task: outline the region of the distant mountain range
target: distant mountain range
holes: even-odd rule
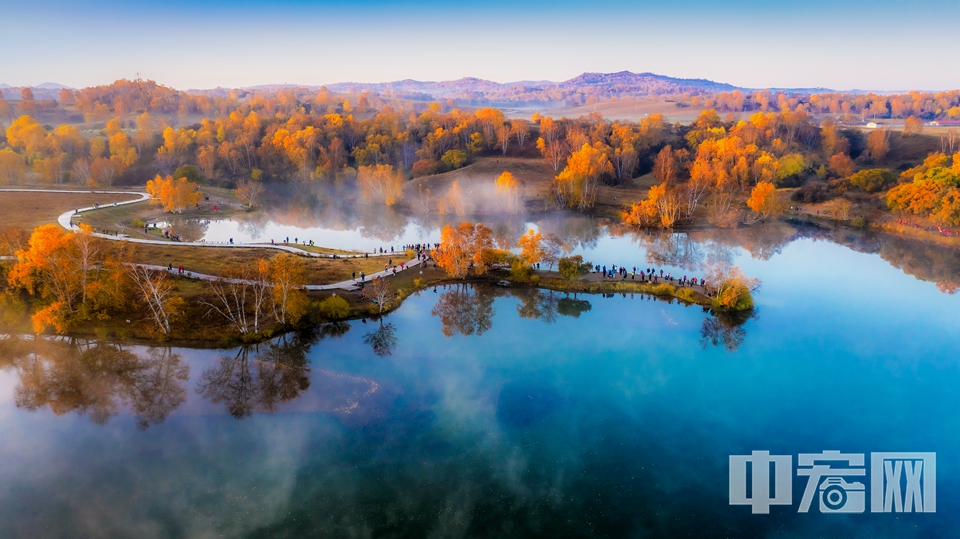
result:
[[[329,90],[336,93],[360,92],[367,91],[397,98],[426,101],[452,99],[464,104],[481,105],[563,104],[578,105],[617,98],[680,95],[704,95],[737,90],[751,92],[756,90],[704,79],[675,78],[651,73],[637,73],[622,71],[614,73],[585,73],[563,82],[543,81],[521,81],[502,83],[470,77],[449,81],[420,81],[408,79],[399,81],[375,83],[346,82],[326,85]],[[274,91],[284,88],[297,87],[318,90],[320,85],[270,84],[245,88],[249,90]],[[824,88],[771,88],[771,90],[792,93],[832,92]],[[58,83],[49,82],[31,87],[35,90],[45,90],[47,94],[68,87]],[[19,88],[0,83],[0,89]],[[186,90],[206,93],[212,90]]]
[[[65,88],[72,88],[58,83],[46,82],[38,85],[31,86],[32,89],[40,89],[59,90]],[[4,83],[0,83],[0,89],[18,88],[22,88],[22,86],[14,86]]]
[[[590,98],[607,99],[614,97],[634,97],[654,95],[689,94],[708,94],[739,89],[734,85],[702,79],[689,79],[669,77],[651,73],[635,73],[623,71],[616,73],[584,73],[577,77],[562,82],[544,81],[522,81],[501,83],[475,78],[464,78],[457,80],[440,82],[408,80],[380,83],[339,83],[326,86],[333,92],[366,91],[416,99],[453,99],[463,102],[480,103],[567,102],[584,102]]]

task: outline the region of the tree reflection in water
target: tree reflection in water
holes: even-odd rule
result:
[[[723,346],[726,351],[734,352],[742,345],[746,337],[746,332],[743,326],[747,321],[757,317],[755,310],[751,309],[747,311],[729,312],[717,312],[715,316],[704,319],[701,329],[700,342],[704,349],[710,346]]]
[[[394,325],[390,323],[384,324],[381,317],[378,329],[364,335],[364,343],[372,347],[374,353],[380,357],[392,355],[392,348],[397,344],[396,329]]]
[[[322,335],[316,332],[286,335],[271,343],[241,347],[233,356],[223,356],[218,359],[218,365],[202,372],[196,392],[216,404],[224,403],[227,411],[235,418],[240,419],[250,416],[255,412],[275,412],[280,404],[295,399],[310,387],[310,362],[307,354],[310,348]]]
[[[492,327],[492,319],[495,313],[493,303],[498,290],[488,286],[472,287],[467,284],[450,284],[449,291],[442,293],[430,313],[440,318],[442,333],[447,337],[451,337],[457,334],[468,336],[473,334],[481,335]]]
[[[17,407],[33,411],[48,407],[56,416],[74,412],[89,416],[95,423],[102,424],[118,413],[121,405],[128,405],[136,416],[138,428],[145,429],[152,425],[162,423],[168,415],[187,399],[183,384],[189,378],[189,367],[171,348],[150,348],[144,358],[116,344],[72,339],[33,339],[11,336],[0,341],[0,368],[15,368],[19,375],[19,381],[13,396]]]
[[[519,316],[526,319],[538,319],[548,323],[556,322],[558,315],[576,317],[592,308],[589,301],[570,297],[566,294],[532,287],[504,288],[489,286],[472,286],[468,284],[456,284],[450,286],[447,292],[442,293],[430,314],[440,318],[442,332],[447,338],[459,334],[466,336],[482,334],[491,329],[493,317],[496,313],[494,302],[496,298],[508,296],[519,299],[516,309]]]

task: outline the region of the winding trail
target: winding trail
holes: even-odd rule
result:
[[[134,243],[184,247],[249,248],[261,248],[274,249],[312,258],[355,258],[393,256],[397,253],[349,254],[331,254],[313,253],[287,245],[264,244],[181,242],[134,238],[98,233],[92,233],[93,236],[107,240]],[[108,208],[149,201],[151,197],[148,193],[133,191],[90,190],[61,190],[2,188],[0,192],[64,193],[77,194],[112,194],[139,195],[136,199],[114,203],[98,207],[94,206],[69,210],[59,215],[57,221],[64,228],[71,231],[78,231],[80,226],[73,224],[73,217],[79,214]],[[339,289],[352,291],[360,282],[352,279],[343,282],[327,284],[311,284],[304,286],[308,290],[315,291]],[[236,281],[217,276],[187,271],[188,277],[207,281],[220,280],[231,282]],[[393,275],[392,269],[385,270],[365,276],[367,282],[374,278]],[[168,267],[145,264],[137,264],[138,266],[160,271],[176,272],[176,268],[171,271]],[[403,267],[408,270],[419,264],[417,258],[404,263]],[[394,266],[398,273],[402,271],[399,264]]]

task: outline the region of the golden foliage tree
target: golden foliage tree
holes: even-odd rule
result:
[[[466,277],[472,264],[474,268],[474,273],[478,275],[485,273],[489,266],[503,258],[503,252],[494,248],[493,230],[481,223],[474,224],[467,222],[462,222],[455,227],[447,224],[441,231],[441,247],[432,251],[431,256],[444,271],[451,277],[460,279]]]
[[[517,246],[521,251],[520,256],[521,260],[527,264],[532,265],[542,261],[544,257],[544,251],[543,237],[540,232],[534,232],[532,229],[527,231],[519,240]]]
[[[40,296],[47,304],[36,312],[32,317],[34,331],[39,332],[51,326],[59,333],[66,332],[82,293],[82,282],[75,254],[76,247],[72,241],[71,234],[54,225],[44,225],[34,230],[30,237],[27,249],[16,252],[17,261],[8,274],[8,282],[12,286],[25,288],[30,294]]]
[[[559,203],[565,206],[582,210],[594,207],[602,176],[613,173],[613,167],[605,153],[600,149],[584,143],[581,148],[571,154],[567,161],[567,165],[554,180],[554,193]]]
[[[455,180],[448,189],[445,196],[448,206],[457,216],[462,216],[466,214],[466,208],[463,190],[460,186],[459,182]]]
[[[303,260],[299,257],[290,253],[284,253],[274,257],[271,261],[269,270],[272,286],[273,309],[277,322],[281,324],[296,324],[306,312],[308,300],[303,290],[306,282],[306,269]]]
[[[514,214],[519,213],[522,208],[522,204],[520,199],[521,185],[519,181],[509,172],[505,170],[495,181],[495,192],[507,213]]]
[[[403,199],[403,178],[401,173],[397,171],[390,165],[369,165],[358,168],[357,180],[364,200],[382,202],[387,206],[392,206]]]
[[[882,162],[886,157],[890,150],[890,146],[886,129],[879,128],[872,131],[867,138],[867,146],[869,153],[871,159],[877,162]]]
[[[777,217],[785,211],[785,205],[781,196],[779,196],[773,183],[762,181],[756,184],[752,190],[750,196],[747,200],[747,206],[756,213],[764,218]]]
[[[186,209],[199,203],[203,197],[195,183],[189,181],[185,178],[174,179],[170,176],[163,178],[158,175],[155,179],[147,182],[146,191],[152,196],[151,204],[161,204],[166,212],[182,213]]]

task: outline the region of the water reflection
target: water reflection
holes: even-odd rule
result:
[[[731,230],[704,228],[673,232],[658,230],[637,230],[614,221],[590,216],[556,213],[520,216],[490,215],[460,217],[418,213],[402,205],[390,208],[358,202],[355,185],[290,184],[273,188],[265,195],[263,210],[241,213],[219,221],[175,222],[175,228],[186,240],[203,239],[214,242],[265,242],[272,238],[279,241],[286,237],[313,240],[320,246],[352,250],[364,250],[416,242],[434,243],[439,240],[440,229],[446,224],[464,219],[483,221],[493,229],[497,245],[502,248],[513,247],[524,232],[533,226],[545,234],[552,233],[561,239],[567,252],[573,251],[598,264],[630,266],[650,265],[678,272],[696,272],[706,265],[735,263],[745,253],[755,260],[768,260],[780,254],[785,246],[796,240],[809,239],[831,241],[860,252],[875,254],[911,275],[936,283],[942,291],[949,293],[960,290],[960,258],[955,248],[930,244],[844,227],[824,227],[800,221],[780,222]]]
[[[196,391],[211,402],[224,405],[228,413],[239,420],[258,412],[275,412],[279,404],[296,399],[310,387],[310,368],[307,353],[318,337],[314,335],[297,333],[270,343],[243,347],[234,354],[221,356],[215,366],[203,372]]]
[[[170,413],[186,400],[185,383],[189,376],[189,368],[178,354],[167,348],[151,348],[142,356],[119,345],[102,342],[68,339],[33,339],[11,336],[0,341],[0,367],[15,369],[20,378],[13,394],[17,407],[31,411],[48,408],[57,416],[73,412],[89,416],[96,424],[104,424],[126,404],[135,415],[138,428],[143,429],[163,422]]]
[[[378,356],[388,356],[392,354],[392,349],[397,345],[396,328],[392,323],[384,323],[382,316],[379,322],[379,326],[375,331],[365,334],[364,339],[365,344],[371,346],[374,353]]]
[[[721,312],[715,316],[704,319],[700,332],[700,343],[704,349],[711,346],[718,347],[722,346],[727,352],[734,352],[742,345],[746,337],[746,332],[743,326],[747,321],[757,318],[756,310],[729,313]]]
[[[467,284],[456,284],[442,287],[448,290],[440,295],[430,314],[440,318],[441,324],[441,330],[444,336],[449,337],[459,334],[466,336],[473,335],[482,335],[492,327],[492,319],[495,314],[494,301],[499,289],[487,286],[481,287],[473,287]]]

